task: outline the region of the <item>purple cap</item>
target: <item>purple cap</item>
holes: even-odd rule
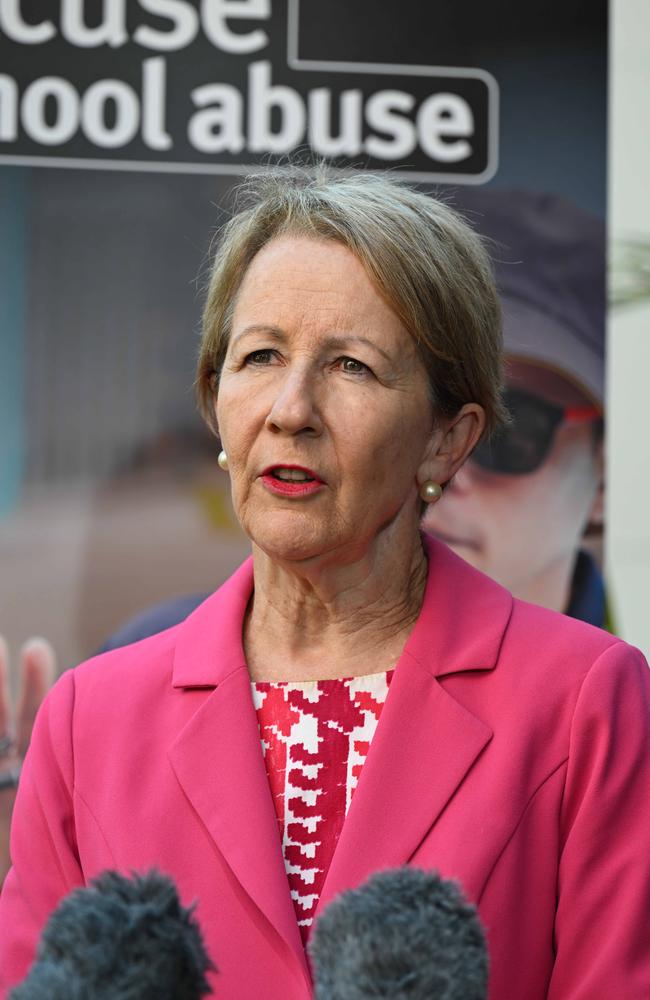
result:
[[[605,223],[559,196],[514,189],[489,188],[463,189],[454,204],[475,229],[490,241],[487,247],[493,262],[503,310],[504,350],[506,354],[546,366],[567,378],[601,406],[604,402],[604,341],[606,298]]]

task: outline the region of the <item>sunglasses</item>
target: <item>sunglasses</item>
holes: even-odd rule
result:
[[[586,422],[601,418],[602,414],[596,406],[559,407],[520,389],[508,388],[504,391],[504,402],[511,416],[511,423],[499,431],[489,440],[481,442],[472,453],[471,458],[479,467],[487,471],[508,475],[522,475],[534,472],[543,464],[551,448],[556,431],[562,424]]]

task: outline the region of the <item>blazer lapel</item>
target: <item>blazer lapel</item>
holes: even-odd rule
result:
[[[493,669],[512,607],[512,597],[507,591],[475,571],[440,544],[428,540],[429,576],[422,611],[395,671],[383,711],[319,900],[318,913],[336,894],[365,880],[374,871],[407,863],[492,737],[492,729],[446,691],[440,679],[449,674]]]
[[[179,630],[174,669],[174,686],[213,688],[169,748],[169,760],[185,795],[242,887],[296,957],[309,984],[310,978],[285,871],[276,816],[264,765],[257,722],[242,645],[241,632],[244,614],[252,589],[252,569],[249,561],[215,594],[195,611]]]
[[[400,663],[393,680],[368,757],[362,771],[321,895],[318,910],[345,888],[358,885],[374,871],[400,866],[408,861],[492,736],[491,729],[464,709],[415,663]]]

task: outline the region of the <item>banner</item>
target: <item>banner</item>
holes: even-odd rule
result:
[[[469,506],[461,477],[440,503],[448,522],[433,529],[523,597],[531,591],[495,556],[518,551],[537,540],[523,562],[529,566],[562,543],[563,572],[545,600],[563,610],[599,581],[602,437],[597,382],[603,371],[602,317],[592,305],[602,300],[604,259],[598,249],[606,199],[607,5],[601,0],[567,0],[563,3],[467,0],[380,2],[376,0],[50,0],[0,0],[0,627],[14,652],[34,633],[49,638],[64,668],[91,654],[135,613],[168,599],[195,600],[221,583],[249,551],[230,505],[228,477],[216,466],[216,446],[197,415],[192,385],[211,240],[231,210],[230,191],[249,169],[298,158],[389,170],[441,194],[489,236],[487,221],[503,215],[505,248],[495,256],[504,282],[543,244],[539,260],[548,265],[554,240],[577,237],[585,277],[570,289],[568,268],[554,267],[554,291],[542,299],[543,275],[525,327],[531,337],[515,350],[519,386],[540,400],[547,425],[568,426],[567,410],[585,419],[550,435],[544,454],[538,437],[535,471],[514,477],[511,464],[482,469],[480,521],[459,522]],[[558,470],[554,448],[579,437],[588,477],[562,531],[541,524],[549,496],[564,496],[545,477]],[[536,356],[532,332],[552,316],[553,355]],[[534,214],[528,251],[516,249],[511,221],[524,220]],[[528,379],[526,366],[553,370],[566,384]],[[507,498],[518,517],[490,506]]]

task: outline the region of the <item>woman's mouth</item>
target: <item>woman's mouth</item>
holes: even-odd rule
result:
[[[313,471],[304,467],[292,465],[267,467],[260,477],[262,482],[266,489],[277,495],[288,496],[303,496],[313,494],[325,486],[324,481]]]

